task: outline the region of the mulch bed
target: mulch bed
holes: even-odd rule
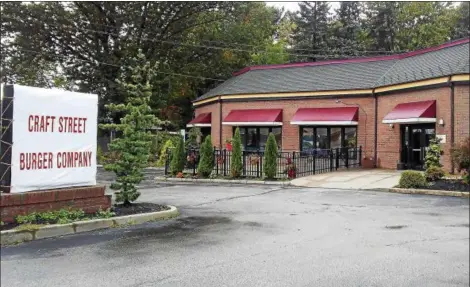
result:
[[[130,206],[127,206],[127,207],[120,204],[118,205],[114,205],[113,210],[116,214],[116,216],[120,216],[136,214],[155,212],[167,210],[171,209],[168,206],[151,203],[134,203]]]
[[[444,179],[433,182],[428,186],[421,189],[435,190],[456,191],[466,192],[470,192],[470,185],[465,184],[461,181],[463,180],[451,179]]]

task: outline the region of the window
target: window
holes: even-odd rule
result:
[[[304,127],[306,126],[300,128],[301,138],[300,143],[300,147],[301,151],[309,151],[313,149],[332,149],[344,147],[348,147],[352,148],[357,146],[357,127]]]
[[[276,141],[278,145],[278,149],[281,149],[282,143],[282,127],[239,127],[240,131],[241,138],[242,144],[245,150],[264,150],[266,145],[267,140],[270,133],[274,134]],[[234,134],[236,128],[234,126],[233,131]]]

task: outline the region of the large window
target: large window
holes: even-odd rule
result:
[[[239,127],[240,131],[241,138],[242,144],[245,150],[264,150],[266,145],[267,140],[270,133],[274,134],[278,147],[278,149],[281,149],[282,143],[282,127]],[[233,134],[235,131],[235,126],[233,129]]]
[[[323,149],[333,149],[343,147],[357,147],[357,127],[301,127],[300,130],[301,135],[300,146],[301,151],[309,151]]]

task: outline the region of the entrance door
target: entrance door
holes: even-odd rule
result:
[[[401,161],[405,163],[407,169],[417,169],[419,170],[424,169],[424,162],[426,151],[429,145],[430,141],[435,135],[435,128],[434,124],[419,124],[415,125],[401,125],[402,147],[402,156]]]

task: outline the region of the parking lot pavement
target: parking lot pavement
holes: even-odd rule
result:
[[[141,200],[177,205],[183,214],[179,218],[171,220],[32,242],[1,249],[1,286],[266,286],[469,286],[469,200],[460,198],[424,196],[362,191],[302,188],[287,188],[256,186],[180,186],[174,185],[142,190]]]

